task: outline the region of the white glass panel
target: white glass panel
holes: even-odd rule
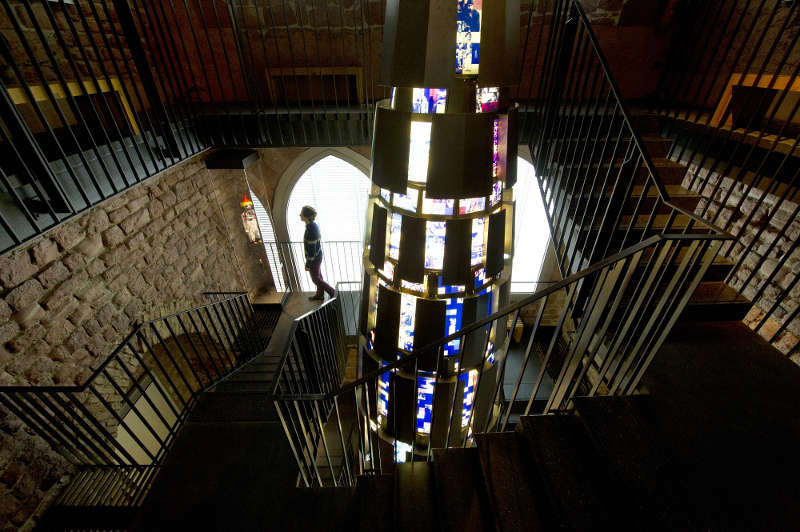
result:
[[[429,154],[431,126],[431,122],[425,122],[411,121],[408,180],[412,182],[421,183],[425,183],[427,179],[428,162]]]
[[[425,263],[425,268],[436,269],[443,269],[443,259],[445,243],[446,222],[436,221],[428,221],[426,224],[426,240]]]

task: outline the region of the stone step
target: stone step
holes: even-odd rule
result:
[[[723,282],[701,282],[691,297],[686,307],[678,319],[682,321],[724,321],[743,320],[752,306],[751,301]]]
[[[581,137],[569,138],[557,138],[549,142],[563,153],[573,156],[577,159],[586,161],[591,157],[593,161],[602,156],[607,157],[612,153],[617,140],[616,136],[604,136],[596,137],[586,132]],[[673,141],[656,135],[644,135],[642,138],[645,148],[652,159],[659,158],[666,158],[671,148]],[[630,137],[621,137],[622,142],[630,141]],[[566,153],[562,150],[573,150]]]
[[[575,191],[570,191],[564,199],[560,199],[561,205],[556,207],[554,214],[559,224],[568,216],[587,223],[595,215],[602,215],[603,211],[596,208],[599,203],[604,205],[611,197],[612,189],[610,188],[602,195],[596,190],[590,197],[591,189],[587,188],[583,190],[579,188]],[[625,201],[622,207],[623,214],[633,214],[637,208],[640,214],[648,214],[652,212],[656,205],[657,200],[659,202],[658,213],[667,214],[672,211],[672,207],[659,199],[661,196],[655,186],[648,186],[645,195],[645,187],[641,185],[635,185],[632,189],[630,195]],[[670,203],[688,212],[693,212],[702,197],[696,193],[677,185],[669,185],[665,187],[670,199]]]
[[[394,480],[394,521],[396,530],[412,532],[431,532],[439,530],[436,509],[436,497],[434,491],[434,473],[432,464],[427,462],[412,462],[398,465],[395,469]]]
[[[394,532],[393,514],[394,506],[394,477],[390,475],[365,475],[359,477],[357,481],[357,489],[359,496],[359,512],[357,522],[357,530],[376,532]]]
[[[244,422],[267,421],[277,421],[278,419],[271,397],[267,394],[256,392],[232,392],[223,393],[218,392],[202,394],[190,416],[189,421],[218,422]]]
[[[463,448],[459,449],[438,449],[434,451],[434,478],[437,514],[441,532],[480,532],[494,528],[493,517],[487,503],[488,497],[482,475],[479,452],[477,448]]]
[[[586,430],[579,420],[570,415],[540,415],[536,416],[522,416],[516,430],[522,435],[537,468],[545,483],[550,500],[556,512],[559,525],[566,530],[597,531],[613,530],[625,514],[612,515],[609,504],[613,498],[612,493],[614,489]]]
[[[519,530],[542,531],[553,529],[553,512],[549,504],[543,484],[530,463],[525,444],[519,440],[516,433],[512,432],[477,434],[476,439],[480,455],[481,467],[490,505],[499,530]]]
[[[352,523],[358,514],[359,499],[355,487],[338,487],[336,488],[297,488],[282,511],[281,530],[287,532],[344,532],[352,530]]]
[[[616,180],[622,159],[618,159],[612,165],[607,161],[601,164],[596,163],[588,164],[579,160],[561,165],[555,164],[553,169],[564,170],[559,182],[563,183],[580,178],[582,180],[589,178],[593,181],[597,179],[601,183],[605,181],[613,185]],[[652,158],[654,166],[662,185],[681,185],[687,167],[668,158]],[[646,166],[639,164],[634,180],[638,183],[642,183],[649,178],[650,173]]]
[[[666,531],[683,531],[702,530],[685,495],[687,491],[683,485],[680,471],[674,467],[675,460],[663,443],[661,436],[654,423],[648,419],[650,412],[646,396],[626,396],[620,397],[578,397],[573,400],[578,416],[587,429],[591,439],[618,490],[620,507],[626,510],[631,518],[633,528],[639,530]]]

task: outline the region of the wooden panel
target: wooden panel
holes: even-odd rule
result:
[[[401,301],[400,294],[389,289],[383,286],[379,286],[378,291],[378,300],[376,322],[377,323],[374,350],[382,359],[391,362],[397,359],[397,345],[399,330],[400,308]]]
[[[520,11],[519,0],[494,0],[490,2],[484,2],[482,12],[480,62],[478,80],[480,86],[510,86],[519,84],[520,65],[519,60],[519,47]]]
[[[448,0],[432,0],[430,4],[429,12],[425,61],[425,71],[423,83],[418,87],[447,88],[455,77],[456,67],[457,2]]]
[[[426,220],[409,216],[403,215],[402,220],[398,264],[396,275],[401,279],[417,283],[422,283],[424,279],[425,240],[426,234]]]
[[[493,149],[493,121],[496,115],[488,113],[475,114],[434,115],[432,124],[429,165],[426,192],[426,196],[432,198],[463,198],[488,196],[491,190]]]
[[[384,43],[382,55],[380,83],[389,86],[410,86],[423,87],[425,68],[425,62],[419,59],[425,57],[428,38],[428,26],[419,22],[428,20],[429,6],[429,0],[387,0],[384,28]]]
[[[415,350],[423,347],[442,338],[445,334],[446,328],[446,321],[445,317],[446,303],[444,300],[430,300],[419,298],[416,303],[415,325],[414,332],[414,342],[413,346]],[[436,369],[436,358],[438,350],[435,349],[420,357],[419,362],[419,369],[428,371],[432,371]]]
[[[486,327],[482,327],[467,334],[465,340],[461,345],[464,350],[462,367],[467,368],[479,365],[485,353],[487,333]],[[485,294],[474,298],[465,298],[464,301],[462,321],[462,327],[465,327],[478,320],[488,315],[488,310],[489,294]]]
[[[386,209],[376,204],[373,204],[372,223],[370,238],[370,247],[369,258],[371,263],[378,268],[383,268],[385,260],[387,211]]]
[[[517,180],[517,164],[519,135],[517,128],[517,113],[516,109],[510,109],[507,115],[501,115],[499,119],[498,135],[499,147],[498,154],[499,176],[497,176],[505,182],[505,188],[513,187]]]
[[[410,142],[410,128],[411,114],[379,107],[376,116],[375,129],[372,150],[373,161],[371,178],[374,184],[394,192],[405,194],[408,180],[408,166]]]
[[[467,284],[472,275],[470,267],[472,219],[448,220],[446,227],[446,232],[442,279],[444,285],[460,285]]]
[[[506,212],[502,210],[489,217],[488,237],[487,238],[486,271],[486,276],[494,276],[503,269],[506,217]]]
[[[368,272],[364,272],[360,302],[359,315],[359,323],[361,334],[366,337],[369,331],[367,329],[369,308],[371,307],[370,294],[374,294],[377,288],[371,286],[372,280],[370,275]]]
[[[401,377],[394,373],[390,373],[389,408],[387,420],[387,431],[392,435],[396,429],[398,438],[409,442],[413,440],[414,431],[416,427],[416,393],[414,387],[414,380]],[[413,371],[413,362],[411,366]]]

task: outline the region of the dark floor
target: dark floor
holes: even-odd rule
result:
[[[652,397],[654,425],[677,457],[676,474],[685,477],[686,497],[723,530],[785,530],[800,527],[800,419],[797,413],[800,369],[738,322],[685,323],[676,326],[645,376],[644,383]],[[210,404],[201,404],[190,422],[184,428],[137,521],[136,530],[193,529],[214,530],[279,530],[283,512],[294,491],[297,469],[268,393],[238,393],[232,382],[225,393],[217,395]],[[297,298],[289,303],[267,352],[256,364],[266,364],[280,352],[291,319],[315,306],[304,298]]]
[[[722,530],[800,530],[800,418],[798,414],[800,386],[800,368],[739,322],[680,323],[673,330],[645,376],[644,383],[650,391],[660,428],[673,450],[686,477],[690,500],[701,501],[705,511],[716,517]]]

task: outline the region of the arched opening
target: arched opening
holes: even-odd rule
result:
[[[352,291],[360,289],[362,270],[362,257],[365,214],[371,183],[367,176],[355,166],[334,155],[327,155],[308,167],[293,186],[286,205],[285,220],[290,242],[292,263],[300,289],[305,292],[316,290],[304,268],[303,235],[306,227],[298,216],[303,205],[310,205],[318,211],[316,220],[321,230],[323,253],[322,273],[325,280],[340,291]]]

